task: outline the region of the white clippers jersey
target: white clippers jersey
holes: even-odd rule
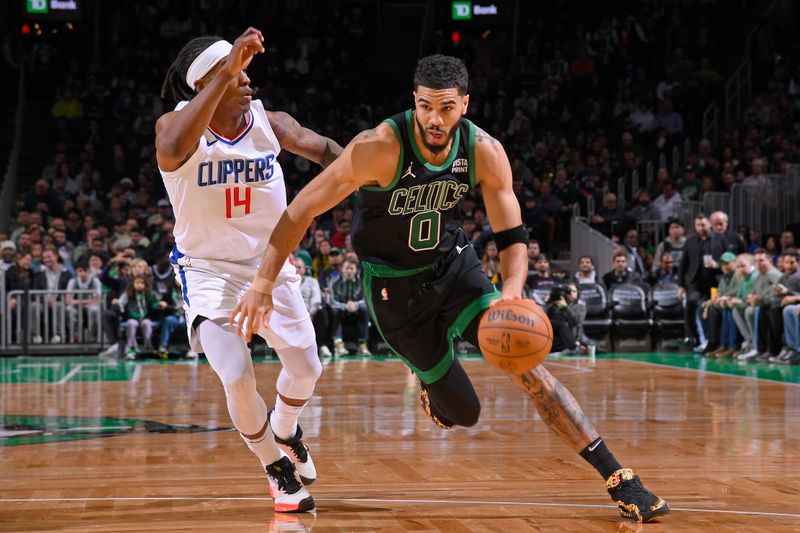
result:
[[[280,147],[261,102],[253,99],[247,118],[247,126],[233,139],[228,139],[208,128],[201,138],[196,152],[176,171],[161,173],[176,219],[174,233],[177,249],[186,256],[212,260],[243,261],[263,255],[272,231],[287,206],[285,186],[281,167],[277,160]],[[189,103],[179,102],[176,111]]]

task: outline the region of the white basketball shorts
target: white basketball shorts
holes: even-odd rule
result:
[[[258,270],[258,260],[235,262],[199,259],[184,255],[175,248],[170,257],[181,292],[186,316],[189,340],[193,351],[203,352],[198,336],[193,327],[194,320],[199,316],[212,320],[229,318],[239,301],[243,298]],[[276,350],[288,347],[306,348],[316,341],[313,326],[299,289],[300,279],[293,264],[288,259],[280,271],[273,292],[273,307],[268,328],[260,327],[258,333]]]

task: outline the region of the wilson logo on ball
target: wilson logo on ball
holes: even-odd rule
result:
[[[488,321],[491,322],[502,320],[521,323],[533,328],[536,322],[533,318],[517,314],[513,310],[507,309],[503,309],[499,310],[489,310]]]

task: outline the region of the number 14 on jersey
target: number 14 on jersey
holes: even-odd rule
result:
[[[241,217],[241,210],[239,209],[234,213],[234,208],[244,207],[244,215],[250,214],[251,208],[251,187],[238,187],[229,187],[225,189],[226,203],[226,218],[233,218],[234,214]]]

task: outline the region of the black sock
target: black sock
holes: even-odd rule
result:
[[[600,474],[605,481],[616,471],[623,468],[606,446],[601,437],[598,437],[584,449],[580,452],[580,456],[592,465]]]

